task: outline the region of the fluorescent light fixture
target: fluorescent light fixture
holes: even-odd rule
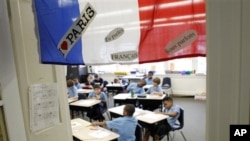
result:
[[[173,20],[181,20],[193,18],[198,18],[205,17],[205,13],[201,13],[203,14],[188,15],[180,16],[171,17],[170,19]]]
[[[157,7],[160,9],[175,7],[178,7],[188,5],[192,3],[193,3],[193,4],[202,2],[205,0],[187,0],[183,1],[172,2],[161,4]],[[142,11],[148,11],[153,9],[155,5],[148,5],[150,6],[145,6],[140,8],[139,10]]]

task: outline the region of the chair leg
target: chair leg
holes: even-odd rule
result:
[[[186,141],[186,139],[182,131],[180,131],[181,134],[185,141]]]

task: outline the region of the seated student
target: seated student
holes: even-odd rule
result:
[[[127,92],[131,92],[129,91],[133,90],[135,94],[143,94],[145,91],[143,87],[144,86],[146,85],[146,81],[143,79],[140,80],[136,83],[130,83],[127,88],[126,91]]]
[[[77,89],[81,89],[81,85],[78,78],[76,76],[74,79],[73,77],[74,85],[75,85]]]
[[[101,91],[100,85],[96,84],[98,85],[94,85],[94,91],[90,93],[89,92],[88,98],[94,99],[101,100],[101,104],[100,102],[98,106],[94,106],[93,109],[91,109],[90,113],[88,113],[91,118],[95,118],[99,120],[100,121],[104,120],[105,119],[102,115],[105,111],[106,113],[107,107],[107,99],[105,93]]]
[[[120,79],[115,78],[113,81],[113,84],[121,84],[119,80]]]
[[[103,89],[104,85],[104,79],[102,78],[97,74],[94,75],[94,81],[93,79],[94,84],[99,84],[101,89]]]
[[[66,81],[68,82],[67,83],[68,95],[69,98],[73,98],[71,97],[77,98],[78,96],[77,88],[75,87],[74,82],[74,81],[70,79]]]
[[[166,97],[163,99],[163,103],[164,107],[160,110],[160,113],[170,116],[165,120],[167,121],[161,122],[159,123],[154,125],[150,128],[146,130],[143,141],[147,141],[149,140],[149,136],[152,135],[153,139],[153,141],[159,141],[160,139],[160,137],[162,137],[167,134],[168,134],[171,129],[172,128],[179,117],[180,115],[180,107],[178,106],[173,104],[173,99],[170,97]]]
[[[91,74],[90,73],[87,77],[87,80],[86,80],[84,88],[91,89],[92,89],[94,85],[93,78]]]
[[[153,86],[149,88],[146,92],[148,94],[153,94],[161,96],[163,95],[163,91],[160,85],[161,81],[159,77],[155,77],[153,80]]]
[[[149,71],[147,77],[145,78],[146,84],[147,85],[153,85],[153,71]]]
[[[133,116],[135,109],[134,105],[130,104],[126,104],[123,110],[123,117],[116,118],[113,120],[109,121],[97,122],[93,122],[92,125],[95,126],[106,126],[110,129],[114,129],[114,131],[118,133],[120,136],[118,139],[118,141],[135,141],[135,132],[138,121]]]

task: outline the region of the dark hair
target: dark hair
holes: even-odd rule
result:
[[[98,78],[98,74],[94,74],[94,78]]]
[[[163,98],[163,103],[165,101],[169,101],[173,102],[173,99],[171,97],[167,96]]]
[[[92,87],[95,89],[96,88],[100,88],[100,85],[98,84],[96,84]]]
[[[152,74],[153,76],[154,72],[153,71],[149,71],[148,74]]]
[[[127,113],[128,115],[126,116],[133,116],[134,112],[135,112],[135,108],[133,104],[126,104],[124,108],[124,109]]]

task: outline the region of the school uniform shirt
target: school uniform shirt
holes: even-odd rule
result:
[[[74,86],[70,87],[68,89],[68,94],[69,98],[78,96],[77,88]]]
[[[119,136],[118,141],[135,141],[135,131],[137,124],[137,119],[136,119],[133,117],[127,116],[123,116],[125,117],[120,117],[115,119],[111,121],[107,121],[106,123],[108,128],[113,129],[114,129],[114,131],[120,135],[120,138]]]
[[[161,89],[161,85],[160,87],[159,85],[155,87],[153,86],[148,89],[146,93],[149,94],[151,94],[153,92],[163,92],[162,87]]]
[[[144,88],[143,87],[139,87],[137,83],[133,83],[129,84],[129,86],[127,88],[127,90],[128,92],[133,89],[134,93],[137,94],[141,94],[145,92]]]
[[[79,83],[75,84],[75,85],[77,89],[81,89],[81,85],[82,84]]]
[[[88,99],[89,98],[95,98],[99,99],[103,101],[107,101],[107,100],[106,96],[104,92],[101,92],[100,95],[98,95],[94,92],[93,92],[89,93]],[[101,111],[102,110],[105,110],[102,108],[105,108],[103,103],[101,103],[103,102],[99,103],[100,107],[102,107]]]
[[[169,109],[163,108],[163,112],[166,113],[171,113],[176,112],[179,114],[177,116],[173,117],[168,117],[167,120],[170,126],[173,127],[178,118],[179,118],[180,114],[180,107],[178,105],[174,105]]]
[[[153,85],[153,78],[146,78],[145,81],[146,81],[146,85]]]

